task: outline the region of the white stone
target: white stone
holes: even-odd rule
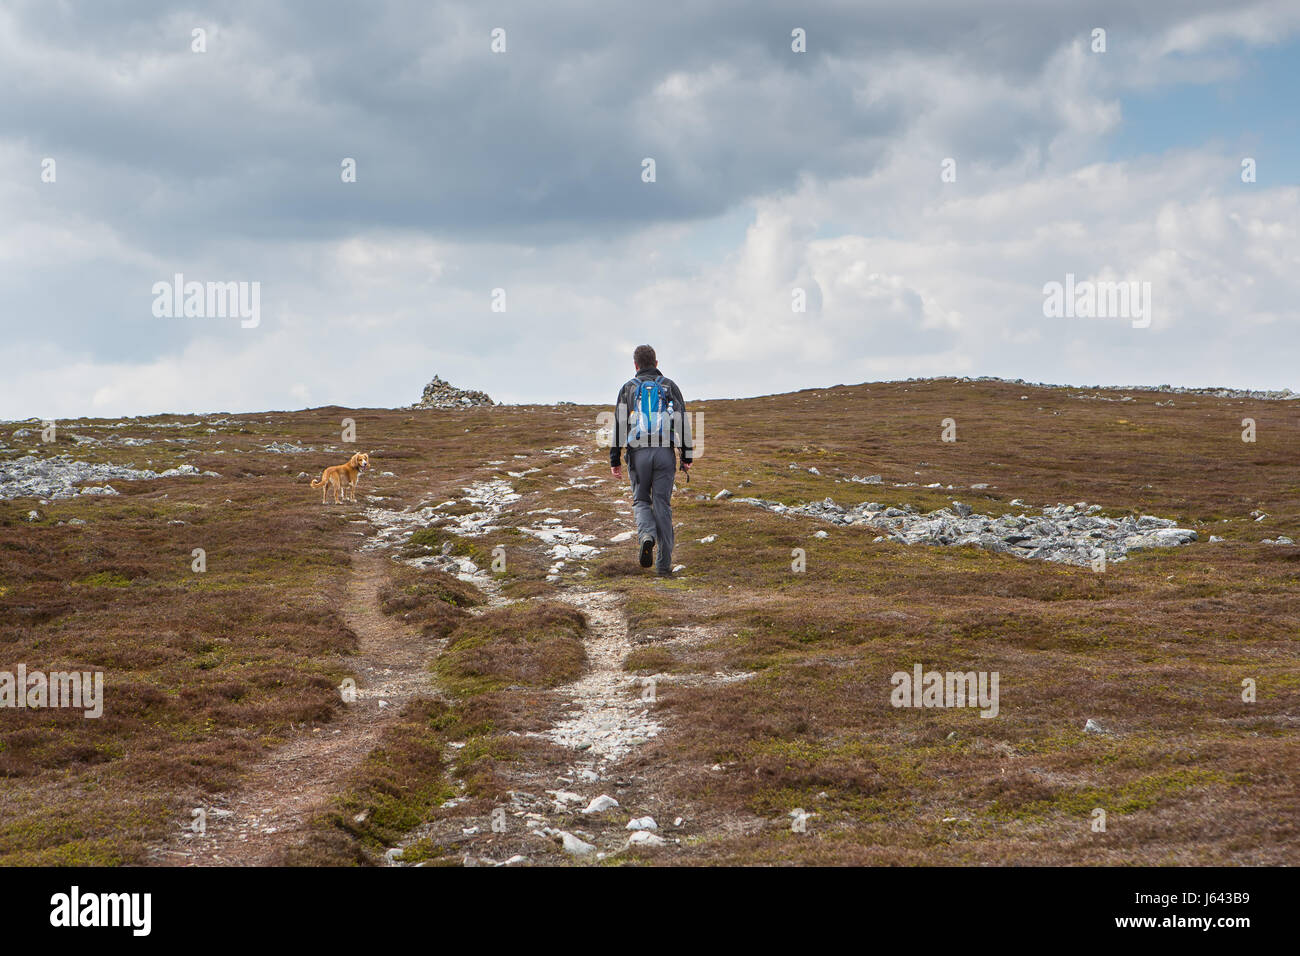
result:
[[[595,846],[566,831],[558,831],[565,852],[574,856],[583,857],[589,855],[595,851]]]
[[[659,847],[665,845],[666,841],[661,837],[648,831],[642,830],[638,830],[632,834],[629,841],[630,845]]]
[[[592,800],[582,812],[585,814],[590,814],[599,813],[612,808],[619,806],[618,801],[606,794],[602,794]]]

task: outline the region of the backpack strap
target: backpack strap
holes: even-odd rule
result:
[[[630,427],[630,419],[637,409],[637,402],[640,380],[634,377],[625,383],[621,392],[623,406],[622,413],[626,417],[621,421],[616,423],[616,428],[622,429],[623,443],[626,447],[632,436],[632,431]]]

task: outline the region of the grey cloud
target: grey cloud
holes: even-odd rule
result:
[[[215,237],[326,238],[370,227],[406,228],[444,235],[546,242],[716,215],[752,196],[792,188],[802,174],[826,177],[868,174],[924,106],[899,93],[871,102],[872,78],[899,49],[914,57],[942,57],[958,69],[1029,83],[1062,44],[1085,35],[1095,21],[1148,33],[1215,4],[1145,4],[1137,14],[1120,2],[1098,4],[1088,15],[1035,0],[990,4],[811,3],[793,12],[781,4],[711,3],[668,9],[656,4],[516,3],[512,5],[229,1],[183,11],[161,2],[106,3],[70,8],[34,1],[11,8],[8,44],[54,52],[0,63],[0,78],[11,92],[0,106],[0,121],[43,154],[65,157],[67,188],[79,190],[84,206],[152,249],[200,246]],[[1025,138],[1050,136],[1053,117],[1003,111],[980,112],[956,139],[977,158],[1003,161]],[[679,104],[653,93],[668,76],[681,72],[702,77],[707,89]],[[510,48],[503,57],[489,54],[488,33],[494,25],[507,28]],[[343,156],[359,160],[359,182],[344,189],[338,179]],[[189,28],[209,28],[209,53],[189,54]],[[809,54],[790,53],[790,29],[797,25],[809,31]],[[657,159],[659,178],[651,189],[638,179],[643,155]]]
[[[908,282],[896,301],[857,298],[816,286],[810,308],[844,343],[832,362],[799,352],[766,383],[770,389],[852,377],[859,354],[904,362],[898,374],[949,370],[954,337],[921,320],[923,294],[943,309],[993,317],[979,280],[995,277],[1011,310],[995,320],[1015,334],[1021,299],[1032,318],[1042,280],[1086,267],[1067,246],[1024,255],[1015,244],[1058,216],[1053,200],[1032,217],[1006,207],[995,190],[1018,186],[1066,132],[1065,169],[1084,163],[1089,129],[1055,95],[1100,101],[1117,94],[1133,69],[1149,84],[1152,39],[1223,1],[1050,3],[1034,0],[777,4],[722,2],[680,4],[338,2],[219,0],[188,9],[161,2],[61,4],[21,0],[0,8],[0,210],[13,236],[36,224],[81,240],[51,241],[20,268],[0,260],[6,343],[97,362],[106,379],[119,366],[185,356],[185,344],[213,339],[212,361],[246,365],[261,340],[219,325],[152,320],[150,285],[179,271],[195,279],[262,281],[267,359],[316,391],[312,367],[342,367],[363,328],[426,349],[448,377],[524,400],[522,374],[534,361],[580,362],[572,397],[602,397],[608,389],[596,350],[616,348],[611,323],[644,324],[658,307],[666,344],[694,379],[745,392],[727,356],[729,337],[751,328],[797,340],[787,312],[789,285],[804,281],[802,244],[833,219],[866,236],[891,236],[927,247],[883,270]],[[734,278],[720,264],[741,245],[745,206],[885,171],[878,188],[816,212],[758,268]],[[1017,374],[1074,360],[1045,330],[1039,342],[957,339],[983,371]],[[346,270],[330,257],[351,237],[373,238],[391,252],[431,238],[446,245],[436,277],[420,262],[387,273],[365,264]],[[1112,51],[1079,85],[1061,84],[1062,48],[1106,27]],[[1070,216],[1089,223],[1076,247],[1098,246],[1136,212],[1117,190],[1109,219],[1084,205]],[[481,336],[489,289],[508,286],[512,312],[495,336]],[[1256,313],[1289,299],[1261,276],[1257,297],[1234,293]],[[940,194],[935,165],[942,154],[960,157],[960,185]],[[1109,328],[1099,340],[1133,368],[1141,351]],[[1193,369],[1200,340],[1166,344],[1161,356]],[[1216,352],[1251,376],[1250,344]],[[487,36],[495,25],[508,29],[510,53],[491,56]],[[41,156],[59,159],[57,186],[35,181]],[[209,53],[188,53],[190,28],[209,29]],[[1136,242],[1096,265],[1121,264],[1150,250]],[[791,27],[808,30],[809,54],[789,52]],[[359,182],[339,183],[342,157],[359,160]],[[640,182],[641,157],[657,159],[658,183]],[[658,279],[687,289],[658,306]],[[951,256],[925,257],[960,232]],[[386,401],[402,389],[388,381],[372,386]],[[1172,199],[1198,194],[1188,179]],[[396,359],[367,352],[373,366]]]

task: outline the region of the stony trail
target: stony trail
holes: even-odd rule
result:
[[[623,670],[623,662],[633,648],[628,636],[628,625],[616,595],[605,592],[568,591],[560,596],[561,600],[579,607],[587,615],[589,632],[586,647],[589,668],[587,674],[572,684],[560,689],[569,699],[568,707],[577,711],[540,735],[562,746],[589,753],[603,764],[616,763],[636,746],[659,734],[664,727],[652,716],[648,687],[643,697],[641,682]]]
[[[356,677],[355,701],[346,705],[328,725],[301,731],[254,763],[235,790],[195,803],[204,813],[203,826],[196,829],[191,820],[178,821],[174,838],[148,855],[153,865],[273,866],[307,837],[310,821],[346,790],[352,773],[381,740],[384,727],[416,696],[438,696],[428,669],[446,642],[432,640],[380,610],[379,591],[385,583],[389,550],[438,513],[434,508],[397,512],[369,506],[364,518],[373,528],[356,551],[343,616],[360,643],[357,654],[345,662]],[[626,622],[614,595],[565,587],[554,597],[582,608],[590,621],[589,672],[565,691],[575,712],[544,736],[592,756],[583,764],[612,763],[661,730],[637,695],[634,679],[621,669],[629,647]],[[503,514],[520,496],[500,478],[475,482],[463,489],[464,499],[480,510],[453,520],[448,529],[471,538],[499,529]],[[493,576],[464,557],[441,555],[409,561],[416,566],[432,566],[477,585],[488,597],[487,603],[469,612],[477,614],[509,604]],[[551,548],[561,568],[565,563],[560,555],[589,556],[599,550],[583,542],[591,539],[551,517],[544,517],[521,529]],[[576,445],[549,451],[571,455]]]
[[[685,821],[670,810],[658,813],[665,819],[647,827],[648,816],[638,817],[639,828],[610,830],[596,818],[608,808],[617,806],[610,793],[643,807],[664,804],[651,780],[626,772],[620,764],[637,748],[666,730],[655,714],[654,685],[626,672],[624,662],[633,647],[620,595],[588,586],[585,571],[561,572],[602,552],[594,536],[566,525],[561,517],[574,511],[547,507],[512,516],[508,507],[521,498],[506,481],[479,481],[461,490],[478,511],[451,520],[444,528],[472,537],[509,525],[540,542],[553,562],[547,579],[558,587],[544,599],[572,604],[587,616],[586,672],[573,683],[554,688],[566,714],[544,731],[528,733],[570,750],[569,766],[548,773],[549,785],[536,786],[538,774],[525,773],[529,787],[510,791],[509,803],[492,809],[501,818],[458,816],[435,820],[414,829],[385,854],[389,865],[402,865],[402,851],[422,839],[453,847],[466,866],[499,866],[558,861],[556,847],[575,859],[602,859],[636,846],[653,848],[673,843],[675,836],[653,832],[656,828],[679,829]],[[412,564],[436,563],[485,588],[495,606],[517,602],[502,598],[494,580],[468,561],[443,556],[411,559]],[[578,465],[555,491],[604,483],[583,473],[593,467],[589,462]],[[371,514],[381,524],[404,527],[409,519],[401,513]],[[577,444],[547,450],[544,454],[568,457],[578,449]],[[463,796],[450,800],[443,809],[452,809],[467,799]],[[701,684],[711,679],[698,677],[681,683]],[[516,478],[537,469],[506,473]],[[652,680],[674,681],[666,675],[656,675]],[[715,679],[736,679],[736,675],[715,675]]]
[[[285,850],[302,841],[312,816],[328,808],[330,800],[345,790],[350,774],[378,743],[384,728],[416,695],[436,695],[426,668],[442,646],[380,611],[378,593],[386,580],[384,563],[388,557],[372,553],[357,553],[344,611],[347,624],[359,638],[359,652],[346,662],[356,675],[356,700],[346,705],[328,725],[301,732],[257,762],[234,791],[210,798],[203,805],[207,822],[204,833],[194,832],[189,821],[179,825],[177,837],[151,854],[150,862],[165,865],[273,866]]]
[[[448,517],[436,507],[397,511],[367,505],[363,519],[372,527],[356,551],[344,611],[346,622],[359,638],[359,652],[346,663],[356,675],[356,698],[328,725],[299,733],[255,763],[236,790],[207,800],[205,832],[194,832],[189,821],[179,822],[175,838],[149,855],[151,863],[167,865],[273,865],[308,836],[309,823],[347,789],[352,772],[380,742],[384,728],[416,696],[438,696],[429,668],[446,643],[430,639],[380,610],[379,599],[392,549],[437,517],[447,519],[442,526],[459,536],[478,537],[513,526],[545,547],[553,562],[548,578],[558,589],[546,598],[574,605],[587,616],[587,670],[576,682],[555,689],[566,715],[545,731],[531,734],[572,750],[573,760],[545,796],[516,791],[509,812],[525,821],[533,847],[540,839],[562,846],[572,857],[605,856],[633,845],[659,846],[661,838],[646,831],[601,849],[565,829],[595,799],[620,779],[619,762],[665,729],[654,715],[654,691],[624,669],[624,660],[633,648],[619,595],[589,588],[582,570],[569,577],[559,574],[570,562],[581,562],[601,552],[593,538],[555,516],[569,513],[548,507],[515,516],[510,509],[522,497],[500,477],[473,482],[461,490],[473,513]],[[500,865],[532,862],[523,852],[499,861],[475,853],[476,836],[489,834],[490,824],[462,828],[464,817],[419,826],[385,854],[389,865],[401,865],[401,849],[430,834],[461,845],[466,865]],[[496,577],[467,558],[448,554],[405,559],[411,566],[435,568],[478,586],[488,598],[484,605],[467,610],[475,615],[518,602],[503,595]],[[559,489],[588,486],[585,463]],[[575,444],[545,451],[566,458],[578,449]],[[749,675],[718,675],[712,679],[730,680]],[[659,798],[640,792],[641,803]],[[699,676],[681,683],[708,682]]]

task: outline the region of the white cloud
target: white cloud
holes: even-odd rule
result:
[[[1239,159],[1212,145],[1115,163],[1105,155],[1125,91],[1227,74],[1241,62],[1216,51],[1224,39],[1263,45],[1300,28],[1294,4],[1263,2],[1228,13],[1159,13],[1144,31],[1109,6],[1110,54],[1090,54],[1084,26],[1061,33],[1059,20],[1031,17],[1006,40],[1020,59],[1001,64],[982,45],[943,42],[960,5],[930,24],[881,6],[894,30],[860,40],[882,45],[867,55],[852,39],[810,29],[810,43],[837,43],[832,53],[798,62],[744,34],[709,44],[683,28],[681,51],[610,45],[594,33],[585,49],[549,59],[526,58],[543,35],[513,29],[511,60],[490,60],[474,17],[459,11],[416,52],[367,37],[358,50],[387,68],[375,74],[303,51],[347,49],[344,40],[313,21],[310,42],[228,82],[221,73],[270,51],[272,41],[249,18],[213,16],[216,44],[196,75],[194,54],[161,52],[180,21],[124,26],[96,49],[93,35],[61,44],[26,36],[15,17],[0,12],[0,50],[14,54],[0,69],[40,105],[0,107],[25,136],[0,142],[0,165],[25,172],[0,181],[6,374],[0,381],[0,416],[407,404],[434,373],[507,401],[608,400],[629,366],[631,347],[649,340],[690,395],[743,395],[870,378],[933,374],[997,374],[1043,380],[1297,386],[1293,357],[1300,349],[1300,189],[1239,183]],[[262,281],[263,323],[257,330],[150,319],[148,287],[178,270],[195,279]],[[1067,274],[1151,281],[1157,309],[1151,328],[1042,317],[1042,285]],[[60,97],[130,120],[121,140],[72,137],[83,115],[45,108]],[[40,185],[38,158],[58,146],[60,183]],[[338,159],[360,152],[358,184],[338,184]],[[641,156],[658,158],[660,183],[639,182]],[[420,101],[430,83],[464,103]],[[509,312],[490,312],[491,289],[506,288]],[[956,158],[957,182],[940,182],[940,161]],[[807,291],[808,312],[791,312],[792,289]],[[748,227],[734,231],[735,209],[752,210]]]

